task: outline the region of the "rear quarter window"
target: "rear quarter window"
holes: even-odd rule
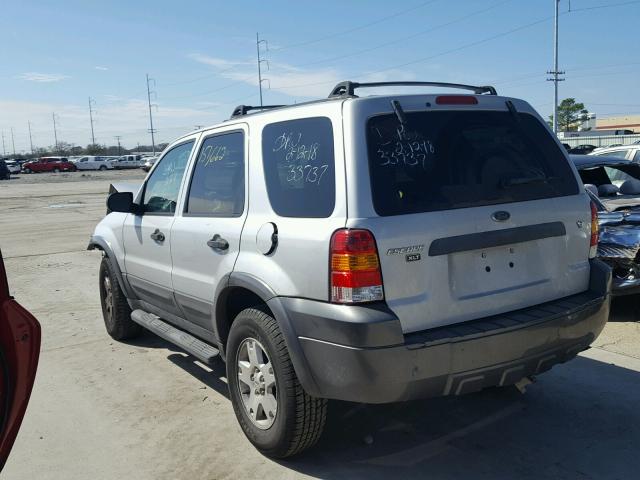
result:
[[[329,217],[334,210],[335,202],[335,167],[333,131],[330,119],[325,117],[314,117],[274,123],[265,126],[262,133],[262,151],[267,191],[272,208],[279,215],[285,217],[298,217],[321,218]]]
[[[565,156],[548,131],[533,115],[504,112],[459,110],[406,113],[407,121],[403,126],[394,114],[381,115],[370,118],[367,123],[367,140],[373,203],[378,216],[386,216],[444,210],[523,201],[577,194],[578,184]]]

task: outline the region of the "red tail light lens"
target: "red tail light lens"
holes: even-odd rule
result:
[[[372,233],[368,230],[342,229],[334,233],[331,240],[330,271],[331,301],[335,303],[358,303],[384,300],[381,272],[376,244]]]
[[[599,236],[599,232],[598,217],[597,208],[594,202],[590,202],[591,212],[591,228],[590,245],[589,258],[595,258],[597,253],[597,248]]]
[[[444,95],[436,97],[436,104],[441,105],[477,105],[478,101],[476,97],[467,95]]]

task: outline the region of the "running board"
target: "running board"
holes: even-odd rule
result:
[[[141,310],[134,310],[131,314],[131,319],[138,324],[164,339],[178,346],[193,356],[205,363],[212,364],[214,360],[219,354],[218,349],[175,327],[164,321],[155,315]]]

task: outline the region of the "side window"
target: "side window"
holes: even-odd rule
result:
[[[598,152],[596,156],[604,156],[616,158],[625,159],[627,155],[627,150],[616,150],[618,151],[602,152],[603,153]]]
[[[181,183],[188,159],[194,143],[193,140],[175,147],[166,153],[147,181],[143,199],[143,205],[145,213],[174,214]]]
[[[325,218],[330,216],[335,207],[335,167],[333,130],[330,119],[325,117],[315,117],[275,123],[265,126],[262,133],[262,150],[266,184],[269,198],[273,210],[280,216],[289,217]]]
[[[639,163],[640,163],[640,150],[636,150],[633,160],[634,162]]]
[[[214,136],[205,139],[200,150],[193,172],[185,210],[186,214],[205,216],[218,216],[231,217],[241,215],[244,209],[245,189],[245,171],[244,132],[233,132]]]

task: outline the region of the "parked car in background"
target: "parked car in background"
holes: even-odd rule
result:
[[[22,165],[22,171],[26,173],[52,172],[57,173],[59,172],[76,171],[76,166],[65,157],[42,157],[36,160],[27,162]]]
[[[38,364],[41,340],[41,327],[37,320],[10,295],[6,274],[1,251],[0,254],[0,388],[0,471],[4,467],[22,422],[32,390]]]
[[[20,173],[21,169],[21,165],[18,161],[14,160],[6,160],[5,162],[10,173],[14,174],[19,173]]]
[[[145,329],[175,343],[205,364],[225,360],[230,400],[243,433],[263,454],[287,458],[313,445],[324,430],[328,399],[370,403],[386,403],[446,395],[460,395],[495,386],[519,385],[586,350],[604,328],[609,314],[611,271],[597,258],[597,213],[560,144],[531,105],[522,100],[498,96],[492,87],[413,82],[343,83],[336,86],[327,100],[271,108],[238,106],[229,121],[182,136],[166,148],[139,190],[113,193],[107,199],[110,212],[96,227],[88,248],[103,250],[98,284],[106,332],[117,341],[132,338]],[[355,89],[409,85],[470,90],[475,94],[388,94],[358,98]]]
[[[579,172],[581,178],[598,209],[598,220],[600,232],[597,255],[612,267],[613,275],[613,285],[612,294],[618,295],[640,294],[640,166],[634,162],[613,157],[589,155],[572,155],[571,158]]]
[[[574,154],[588,154],[593,151],[596,147],[595,145],[586,144],[582,144],[575,147],[570,148],[567,153]]]
[[[75,161],[75,165],[78,170],[102,170],[113,169],[113,160],[107,157],[101,156],[85,156],[79,158]]]
[[[9,180],[11,176],[11,173],[7,165],[5,160],[0,160],[0,180]]]
[[[640,163],[640,144],[633,144],[629,145],[603,148],[594,150],[590,155],[599,156],[615,157],[615,158],[628,160],[633,162]]]
[[[157,156],[155,157],[148,157],[144,158],[144,162],[142,166],[141,167],[144,171],[148,172],[153,166],[156,162],[158,158]]]
[[[117,169],[122,169],[139,168],[143,166],[144,162],[141,155],[123,155],[113,162],[113,167]]]

